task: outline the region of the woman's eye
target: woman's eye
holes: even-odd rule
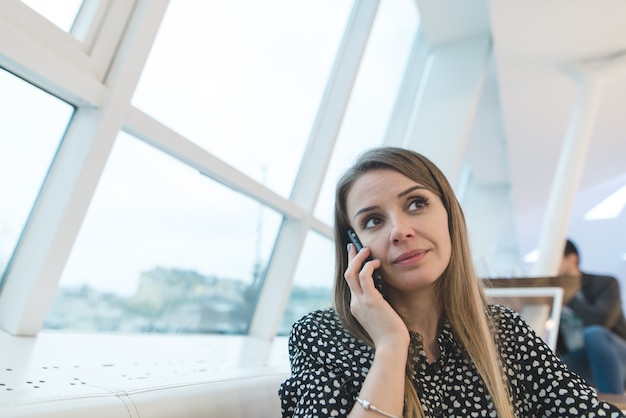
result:
[[[372,228],[380,224],[380,219],[375,217],[372,217],[365,219],[362,224],[362,227],[366,229],[368,228]]]
[[[427,207],[429,203],[427,198],[423,197],[417,197],[410,202],[409,207],[410,210],[418,210],[423,209]]]

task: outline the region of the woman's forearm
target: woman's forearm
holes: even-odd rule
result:
[[[406,364],[408,353],[408,341],[405,343],[387,344],[376,349],[375,356],[370,369],[358,396],[363,402],[356,402],[349,416],[350,418],[384,416],[386,415],[364,408],[369,404],[381,411],[395,417],[402,417],[404,402],[405,376]]]

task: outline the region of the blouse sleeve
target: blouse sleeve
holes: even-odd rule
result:
[[[579,376],[569,370],[544,341],[516,312],[504,307],[500,314],[499,335],[500,343],[510,382],[517,410],[524,410],[528,416],[564,416],[587,417],[603,416],[620,417],[624,416],[618,408],[598,399],[596,391]]]
[[[291,377],[282,383],[279,390],[283,418],[288,417],[294,418],[315,417],[345,417],[351,411],[361,384],[360,379],[352,379],[341,365],[343,361],[338,342],[333,337],[315,318],[308,316],[293,325],[289,339],[289,355],[291,366]]]

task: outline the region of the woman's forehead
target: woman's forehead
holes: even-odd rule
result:
[[[366,172],[360,175],[354,182],[348,193],[348,195],[365,190],[366,191],[376,189],[379,193],[402,189],[404,187],[409,187],[415,185],[419,185],[426,189],[429,189],[424,184],[411,178],[400,172],[392,169],[374,169]]]

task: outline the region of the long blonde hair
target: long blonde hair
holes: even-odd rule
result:
[[[346,247],[348,243],[347,230],[350,226],[346,203],[348,194],[355,181],[364,173],[379,169],[392,169],[424,186],[439,197],[447,211],[452,251],[448,266],[436,283],[438,293],[441,299],[442,312],[482,378],[493,401],[499,417],[513,418],[514,414],[505,373],[496,344],[494,328],[486,312],[487,300],[480,281],[475,272],[470,253],[468,235],[462,210],[447,179],[435,164],[422,155],[406,149],[391,147],[378,147],[362,153],[352,167],[348,169],[339,181],[336,188],[334,236],[336,255],[334,297],[334,306],[343,325],[351,333],[371,345],[372,341],[367,333],[350,311],[350,291],[343,275],[347,267]],[[413,383],[413,366],[410,355],[405,376],[405,399],[404,416],[408,418],[423,417],[423,410]]]

